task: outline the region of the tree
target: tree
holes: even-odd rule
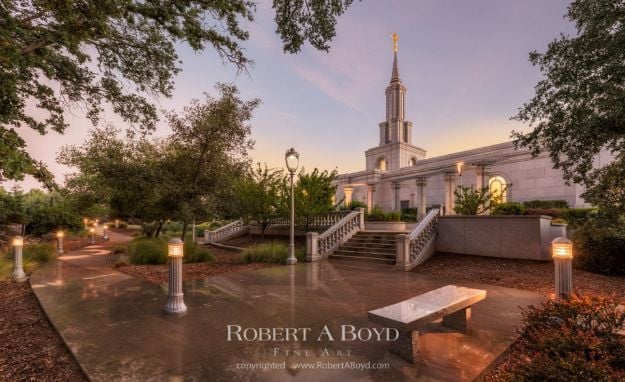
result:
[[[455,196],[455,203],[454,210],[457,214],[464,215],[481,215],[491,210],[502,202],[503,196],[501,193],[491,193],[489,188],[487,187],[476,189],[472,186],[470,187],[458,186],[454,192]]]
[[[258,224],[262,236],[276,217],[285,216],[284,200],[287,196],[284,192],[287,187],[287,178],[282,170],[273,169],[269,169],[266,164],[263,166],[258,162],[256,169],[250,169],[248,173],[240,180],[235,188],[235,198],[234,204],[238,210],[239,216],[245,219],[254,221]]]
[[[530,52],[530,61],[539,68],[546,77],[536,85],[533,99],[521,107],[514,119],[529,123],[533,130],[528,133],[514,131],[515,144],[519,147],[528,147],[535,156],[544,150],[548,151],[555,168],[561,168],[566,180],[585,185],[588,190],[582,196],[588,201],[604,209],[613,209],[620,215],[625,214],[625,177],[613,175],[623,173],[625,166],[625,51],[625,3],[619,0],[575,0],[569,7],[566,16],[577,27],[577,37],[563,36],[549,44],[545,53]],[[615,155],[615,160],[601,168],[594,168],[596,155],[605,148]]]
[[[28,154],[24,140],[11,127],[31,127],[43,135],[51,130],[62,134],[68,125],[63,112],[75,107],[81,107],[93,124],[97,125],[105,103],[137,130],[144,133],[154,130],[158,115],[155,105],[147,99],[153,96],[171,97],[174,86],[173,78],[180,70],[175,45],[184,42],[197,52],[211,45],[223,59],[243,71],[251,62],[240,45],[250,37],[240,24],[253,20],[256,4],[250,0],[213,1],[205,0],[139,1],[122,0],[86,1],[70,1],[0,0],[0,125],[0,170],[6,179],[21,179],[28,173],[51,187],[54,179],[47,169]],[[277,32],[284,42],[285,50],[292,53],[298,52],[306,39],[317,49],[328,50],[327,42],[335,35],[336,17],[344,12],[353,0],[274,0],[273,5],[276,10]]]
[[[325,170],[321,172],[316,167],[312,172],[307,174],[303,168],[299,174],[297,183],[295,187],[295,197],[296,213],[305,231],[309,231],[310,220],[313,216],[332,211],[336,208],[333,202],[337,186],[332,184],[338,175],[337,169],[331,172]]]

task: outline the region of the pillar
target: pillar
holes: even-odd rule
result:
[[[418,210],[418,214],[423,217],[426,213],[426,195],[427,177],[418,177],[416,180],[416,184],[418,189],[417,196],[417,201],[416,206]]]
[[[456,172],[445,172],[444,176],[445,186],[445,215],[454,215],[455,197],[454,193],[455,187],[455,183],[454,181],[456,177]]]
[[[485,165],[480,165],[476,166],[475,172],[476,170],[476,189],[480,190],[481,189],[487,186],[484,182],[485,182],[486,174]]]
[[[353,188],[351,187],[345,186],[344,189],[344,201],[346,206],[348,206],[352,201]]]
[[[392,183],[392,187],[394,198],[394,211],[400,211],[400,194],[399,196],[401,186],[401,182],[397,181],[393,181]]]
[[[367,204],[368,212],[372,212],[370,211],[375,207],[376,203],[375,196],[376,186],[373,184],[368,184],[367,189]]]
[[[311,262],[315,262],[321,260],[321,256],[318,249],[318,232],[308,232],[306,235],[306,261]]]

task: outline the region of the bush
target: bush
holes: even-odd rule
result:
[[[184,242],[184,262],[188,263],[211,262],[215,260],[213,254],[206,248],[198,245],[189,240]]]
[[[566,209],[561,211],[560,218],[564,219],[571,228],[577,228],[583,225],[596,215],[598,209],[592,208],[574,208],[572,209]]]
[[[625,379],[625,341],[616,331],[623,328],[625,321],[625,312],[618,308],[618,301],[613,298],[593,296],[589,297],[574,297],[557,300],[549,300],[538,307],[530,306],[522,311],[524,327],[520,330],[520,336],[514,346],[514,351],[521,354],[512,354],[501,375],[503,380],[527,381],[616,381]]]
[[[281,264],[285,264],[289,254],[289,249],[286,244],[275,242],[270,242],[249,247],[244,250],[243,257],[244,262],[249,263],[260,263]],[[295,255],[299,262],[305,261],[305,250],[300,249],[296,251]]]
[[[562,210],[554,209],[531,208],[526,208],[524,214],[525,215],[530,215],[535,216],[540,215],[549,216],[555,219],[561,218]]]
[[[56,257],[56,250],[55,246],[49,243],[39,243],[35,244],[31,244],[24,246],[23,253],[24,258],[38,263],[45,263],[52,260]]]
[[[516,202],[505,202],[507,203],[502,203],[495,206],[492,213],[494,215],[523,215],[525,211],[525,207],[521,204]]]
[[[531,200],[523,202],[524,207],[532,209],[563,209],[569,207],[567,201],[563,200]]]
[[[401,221],[417,221],[418,219],[418,209],[416,208],[406,208],[401,211]]]
[[[383,221],[388,222],[397,221],[401,221],[401,212],[396,212],[394,211],[390,212],[386,212],[376,205],[371,211],[364,216],[367,221]]]
[[[573,237],[575,254],[574,257],[574,265],[579,268],[589,271],[608,275],[625,277],[625,233],[621,231],[598,225],[594,222],[590,222],[577,229]]]
[[[152,238],[140,237],[135,239],[134,239],[129,243],[128,248],[129,259],[130,263],[135,265],[150,264],[165,264],[167,261],[167,242],[159,238]]]
[[[363,208],[367,209],[367,204],[361,201],[357,200],[352,200],[348,205],[344,207],[344,209],[349,210],[355,210],[359,208]]]

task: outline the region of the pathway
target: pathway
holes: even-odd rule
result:
[[[336,337],[344,324],[367,328],[375,327],[367,321],[367,310],[396,302],[454,282],[409,272],[383,271],[325,262],[261,269],[256,271],[232,273],[185,283],[185,300],[190,312],[181,318],[166,317],[160,312],[166,299],[167,285],[155,285],[112,270],[107,262],[109,245],[130,239],[111,232],[111,242],[74,251],[43,267],[32,276],[31,283],[45,311],[91,380],[96,381],[126,380],[297,381],[369,380],[380,381],[416,380],[471,380],[505,350],[514,338],[514,327],[519,324],[519,307],[540,302],[543,298],[537,293],[465,282],[454,284],[487,289],[488,298],[473,307],[474,333],[468,336],[445,329],[435,324],[428,326],[421,338],[424,362],[412,365],[389,353],[387,343],[375,341],[329,341],[327,337],[317,342],[317,337],[325,324]],[[228,325],[238,325],[244,328],[311,328],[309,338],[286,342],[227,341]],[[377,370],[378,365],[388,365],[389,369]],[[257,368],[278,368],[263,371]]]

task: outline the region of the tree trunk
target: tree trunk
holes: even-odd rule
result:
[[[160,219],[159,224],[155,233],[155,237],[158,238],[160,235],[164,221]]]
[[[181,240],[184,241],[185,239],[187,229],[188,225],[186,220],[184,221],[183,222],[183,227],[181,236]]]

